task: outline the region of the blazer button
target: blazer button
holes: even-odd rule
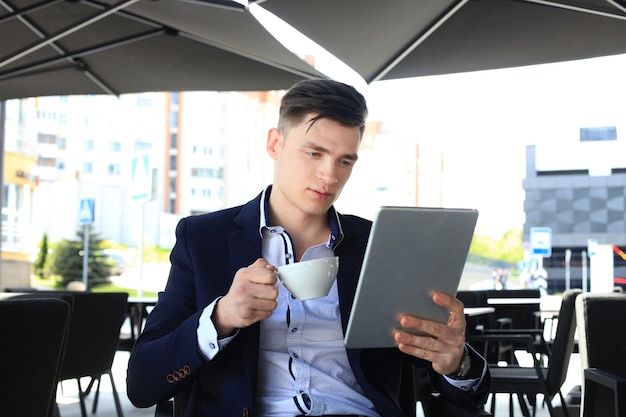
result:
[[[244,407],[242,411],[242,417],[249,417],[249,409],[246,407]]]

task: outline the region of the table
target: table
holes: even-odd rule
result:
[[[539,298],[490,298],[487,300],[487,304],[494,305],[510,305],[531,304],[535,304],[540,305],[541,301]]]
[[[492,307],[465,307],[464,310],[465,315],[471,317],[488,314],[494,313],[496,308]]]
[[[143,324],[149,313],[147,309],[148,307],[152,307],[156,305],[158,299],[155,297],[129,297],[127,303],[127,313],[130,319],[131,329],[131,336],[134,340],[140,334],[143,329]]]

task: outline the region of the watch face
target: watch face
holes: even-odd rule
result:
[[[464,377],[467,375],[470,369],[471,365],[471,359],[468,351],[466,347],[465,348],[464,355],[460,371],[459,372],[459,376]]]

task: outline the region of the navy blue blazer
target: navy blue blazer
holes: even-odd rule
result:
[[[238,330],[239,334],[209,363],[199,352],[196,332],[202,310],[218,297],[226,294],[238,269],[249,265],[262,256],[262,242],[259,232],[261,195],[247,204],[204,215],[187,217],[179,222],[176,232],[177,241],[170,256],[171,268],[166,288],[159,296],[158,302],[151,313],[130,357],[127,376],[127,395],[136,407],[148,407],[167,400],[183,390],[192,389],[186,416],[230,417],[235,416],[254,416],[254,399],[256,390],[260,324]],[[489,388],[488,377],[477,392],[464,392],[448,384],[445,379],[433,371],[429,363],[405,355],[395,348],[379,349],[347,349],[348,357],[356,378],[380,414],[386,417],[412,416],[415,412],[415,402],[423,392],[428,393],[434,387],[453,402],[469,404],[484,404]],[[334,252],[341,258],[337,279],[342,326],[345,331],[372,222],[355,216],[339,215],[345,238]]]

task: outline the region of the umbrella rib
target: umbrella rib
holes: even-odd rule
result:
[[[34,45],[16,53],[0,62],[0,68],[24,57],[40,49],[45,46],[52,44],[58,40],[77,31],[118,11],[140,0],[123,0],[110,7],[94,16],[85,19],[67,29],[61,31],[56,34],[47,37]]]
[[[586,8],[578,7],[560,3],[551,1],[543,0],[523,0],[524,2],[537,4],[552,7],[573,11],[610,18],[621,20],[626,20],[626,16],[609,13]],[[621,11],[626,13],[626,8],[620,4],[612,0],[604,0],[608,3],[612,5]]]
[[[14,18],[18,18],[24,22],[24,18],[22,15],[44,8],[64,0],[44,0],[42,1],[31,5],[21,9],[17,9],[12,6],[4,1],[0,1],[0,5],[6,8],[10,13],[0,16],[0,24],[6,21]]]
[[[233,48],[226,45],[215,42],[203,37],[180,30],[176,29],[177,35],[226,51],[245,58],[250,59],[269,66],[292,73],[293,74],[305,78],[315,78],[319,77],[315,73],[311,73],[304,71],[285,65]],[[163,24],[145,17],[137,15],[126,10],[121,10],[115,14],[147,24],[159,27],[164,27]],[[82,0],[83,4],[89,5],[93,7],[104,7],[101,3],[95,0]]]
[[[625,7],[622,3],[615,0],[605,0],[609,3],[618,9],[625,13],[626,13],[626,5]]]
[[[1,5],[11,12],[3,18],[0,18],[0,22],[2,22],[15,17],[20,21],[32,32],[41,39],[45,39],[46,35],[44,31],[35,23],[25,15],[26,14],[49,6],[64,0],[45,0],[22,9],[17,9],[10,5],[4,1],[0,1]],[[104,91],[109,94],[117,95],[114,91],[87,69],[84,63],[76,61],[71,57],[61,59],[67,59],[71,64],[83,69],[83,74]],[[56,52],[63,56],[68,53],[59,45],[55,41],[49,44]]]
[[[0,19],[0,23],[11,18],[16,18],[25,26],[38,37],[41,39],[45,39],[46,35],[44,31],[34,22],[26,16],[26,14],[55,4],[63,0],[51,0],[53,1],[46,0],[22,9],[16,9],[11,5],[4,1],[0,0],[0,4],[10,11],[11,13],[5,17]],[[51,43],[51,47],[61,54],[64,53],[63,49],[55,43]]]
[[[9,71],[0,72],[0,80],[10,78],[15,76],[27,74],[42,69],[66,60],[76,64],[77,67],[85,72],[87,72],[85,63],[75,59],[85,56],[100,52],[127,44],[136,42],[168,31],[162,28],[156,28],[131,36],[125,37],[120,39],[86,48],[70,53],[65,53],[59,57],[43,60],[19,67],[13,69]],[[104,85],[100,80],[98,83]],[[112,90],[108,88],[106,90]]]
[[[449,9],[424,32],[419,35],[416,40],[412,42],[412,43],[374,75],[368,83],[370,83],[381,80],[386,74],[394,68],[408,55],[417,47],[422,43],[461,8],[470,0],[461,0]]]

